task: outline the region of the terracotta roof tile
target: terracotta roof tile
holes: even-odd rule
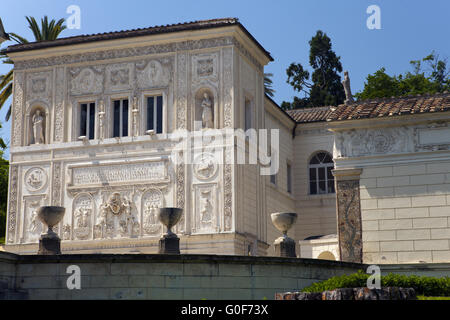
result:
[[[325,121],[332,112],[332,107],[328,106],[323,107],[305,108],[290,110],[286,112],[298,123],[303,123],[314,122]]]
[[[124,30],[112,32],[100,33],[88,35],[83,35],[61,38],[51,41],[32,42],[24,44],[20,44],[12,45],[3,50],[4,53],[8,53],[46,48],[58,46],[70,45],[98,41],[111,40],[124,38],[150,35],[184,31],[189,31],[207,29],[235,25],[240,27],[249,37],[266,55],[272,62],[273,60],[269,52],[264,49],[259,43],[236,18],[223,18],[217,19],[203,20],[181,23],[128,30]]]
[[[450,111],[450,93],[445,92],[437,94],[424,96],[410,96],[390,98],[370,100],[362,101],[347,105],[340,105],[332,112],[328,116],[327,121],[334,121],[360,119],[399,116],[399,115],[423,113],[430,113],[446,111]]]

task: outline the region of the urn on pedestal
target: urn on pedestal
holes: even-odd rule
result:
[[[176,225],[182,216],[183,210],[179,208],[158,208],[158,219],[163,225],[167,227],[167,233],[163,234],[159,242],[159,254],[180,254],[179,243],[179,239],[177,235],[172,232],[171,228]]]
[[[60,243],[61,241],[58,235],[53,231],[53,227],[59,223],[62,219],[65,213],[65,208],[57,206],[45,206],[38,208],[37,213],[38,217],[44,224],[48,226],[47,232],[42,234],[39,241],[39,248],[38,255],[52,255],[61,254]]]
[[[277,213],[272,213],[271,216],[272,222],[279,231],[283,233],[283,235],[274,241],[275,252],[277,256],[286,257],[296,257],[295,246],[295,241],[287,236],[288,231],[297,220],[297,213],[282,212]]]

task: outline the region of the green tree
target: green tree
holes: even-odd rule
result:
[[[345,94],[344,89],[341,83],[341,78],[339,74],[342,70],[340,59],[332,49],[331,39],[323,31],[318,30],[315,36],[309,42],[310,48],[309,63],[313,70],[310,81],[310,72],[298,63],[291,63],[286,72],[288,77],[287,81],[295,90],[304,94],[304,98],[294,97],[293,102],[283,102],[281,107],[285,109],[294,109],[304,107],[315,107],[327,105],[337,105],[342,103],[345,99]]]
[[[355,94],[356,100],[361,100],[388,97],[424,94],[430,94],[442,92],[450,89],[450,69],[448,68],[446,59],[441,60],[438,55],[434,52],[420,60],[414,60],[410,61],[413,71],[408,71],[403,74],[391,76],[385,73],[385,68],[381,68],[372,75],[368,74],[363,90]]]
[[[41,19],[41,25],[40,28],[34,17],[25,16],[29,28],[32,32],[36,41],[49,41],[57,39],[59,35],[66,27],[64,24],[65,19],[61,19],[57,21],[53,19],[49,21],[47,16]],[[12,94],[13,76],[13,68],[7,74],[0,76],[0,110]],[[28,43],[28,40],[14,33],[9,33],[9,37],[18,44]],[[0,54],[0,59],[2,59],[4,64],[14,64],[5,54]],[[11,113],[11,107],[10,105],[5,118],[6,122],[9,120]]]

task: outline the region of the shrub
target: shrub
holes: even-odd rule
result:
[[[414,288],[417,295],[430,296],[450,296],[450,278],[448,277],[438,278],[432,277],[411,275],[409,276],[390,273],[389,274],[381,277],[381,287],[393,287]],[[365,273],[360,269],[358,272],[353,274],[333,277],[327,280],[315,283],[302,289],[302,292],[320,292],[342,288],[367,287],[367,280],[370,275]]]

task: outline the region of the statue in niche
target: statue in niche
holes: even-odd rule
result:
[[[208,93],[205,92],[203,95],[203,99],[201,103],[202,111],[202,128],[214,128],[213,119],[212,103],[210,98],[209,97]]]
[[[33,128],[33,132],[34,144],[44,144],[45,142],[44,133],[43,128],[44,118],[41,114],[41,110],[37,109],[32,119]]]
[[[29,231],[33,233],[38,232],[39,226],[39,221],[38,217],[37,210],[33,210],[31,214],[31,220],[29,228]]]
[[[344,104],[350,104],[354,102],[354,100],[351,92],[350,81],[348,73],[348,71],[345,71],[344,74],[344,80],[342,81],[342,85],[343,85],[346,97],[346,99],[344,102]]]
[[[89,227],[89,223],[91,211],[92,210],[88,208],[83,206],[76,209],[74,214],[76,219],[75,224],[74,232],[76,237],[83,240],[87,238],[89,235],[90,228]]]
[[[211,215],[212,205],[210,199],[209,200],[210,195],[210,191],[202,191],[201,194],[202,194],[203,202],[203,206],[200,213],[201,213],[200,220],[203,223],[210,223],[212,218]]]

